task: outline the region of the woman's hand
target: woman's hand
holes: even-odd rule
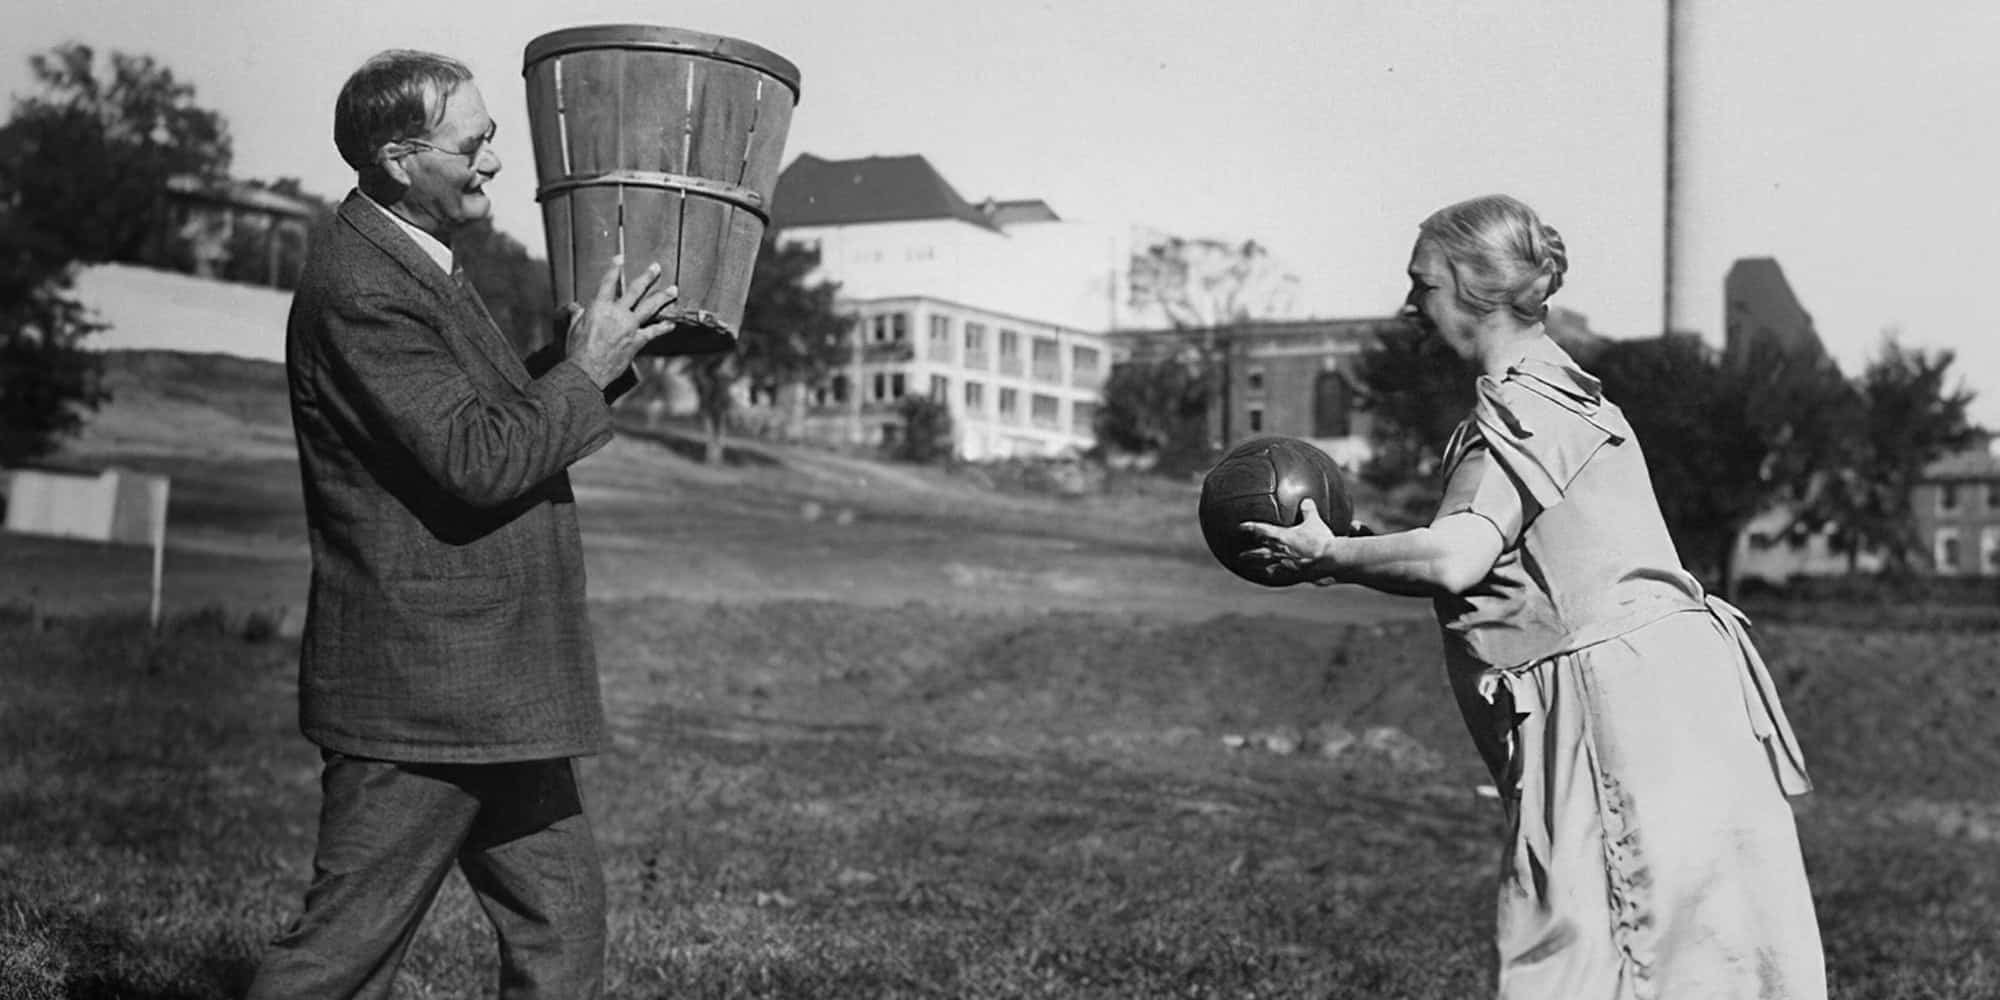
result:
[[[1337,583],[1330,557],[1338,543],[1335,534],[1321,518],[1313,500],[1307,498],[1300,501],[1300,522],[1289,527],[1256,522],[1241,522],[1238,528],[1258,539],[1257,544],[1243,553],[1246,560],[1259,568],[1271,580],[1309,581],[1322,586]]]

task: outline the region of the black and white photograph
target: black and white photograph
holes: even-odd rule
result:
[[[2000,990],[2000,512],[2000,7],[1983,2],[1186,0],[498,0],[486,3],[49,0],[0,11],[0,1000],[1996,1000]]]

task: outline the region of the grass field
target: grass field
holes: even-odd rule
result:
[[[585,771],[611,888],[613,997],[1475,997],[1484,989],[1500,819],[1438,676],[1436,639],[1419,604],[1326,591],[1261,592],[1213,569],[1187,525],[1185,489],[1138,486],[1078,501],[988,494],[945,475],[768,448],[710,470],[632,435],[579,472],[613,745]],[[177,476],[169,628],[155,638],[142,627],[144,555],[74,542],[0,537],[0,997],[208,998],[238,994],[264,941],[283,927],[301,894],[316,816],[316,756],[294,730],[293,648],[282,625],[302,583],[295,476],[267,432],[275,370],[229,368],[225,392],[185,358],[124,359],[119,399],[74,451],[79,459],[150,463]],[[1758,629],[1820,786],[1797,809],[1839,998],[1989,998],[2000,996],[2000,738],[2000,635],[1789,623]],[[490,996],[495,964],[482,916],[454,880],[413,948],[399,996]]]

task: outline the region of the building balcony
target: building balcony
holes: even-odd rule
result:
[[[872,342],[865,343],[862,348],[862,361],[867,362],[904,362],[915,360],[914,344],[908,340],[898,341]]]

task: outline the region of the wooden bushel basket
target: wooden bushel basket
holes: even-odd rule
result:
[[[616,255],[624,255],[623,279],[636,278],[655,260],[662,265],[662,282],[679,286],[678,322],[671,332],[653,340],[641,353],[669,355],[725,352],[735,345],[794,106],[799,98],[799,72],[791,62],[761,47],[736,39],[667,27],[640,25],[599,25],[560,30],[536,37],[525,47],[524,69],[530,128],[556,305],[588,301]]]

